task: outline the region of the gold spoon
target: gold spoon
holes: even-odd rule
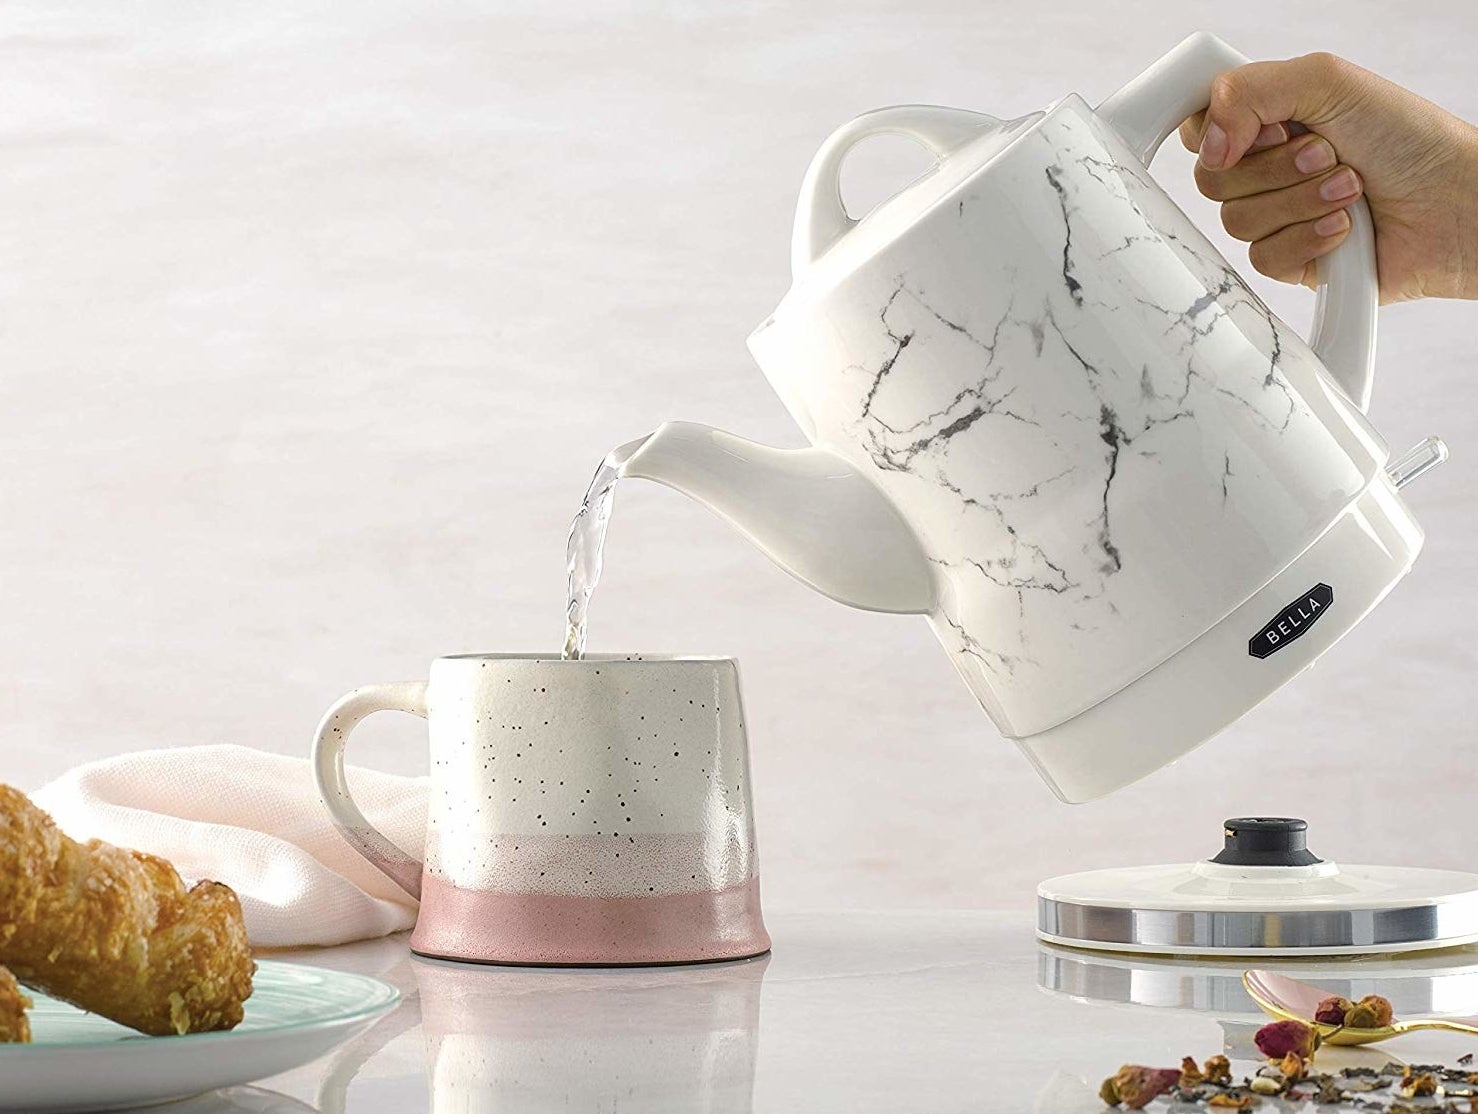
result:
[[[1242,977],[1243,984],[1248,993],[1263,1011],[1276,1019],[1301,1021],[1316,1029],[1324,1043],[1332,1045],[1361,1045],[1374,1043],[1419,1030],[1439,1030],[1478,1035],[1478,1018],[1431,1018],[1393,1021],[1391,1025],[1374,1028],[1349,1028],[1317,1023],[1312,1020],[1319,1002],[1330,995],[1323,989],[1268,970],[1247,970]]]

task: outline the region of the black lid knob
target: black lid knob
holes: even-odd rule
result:
[[[1296,818],[1232,818],[1224,822],[1224,848],[1210,861],[1226,865],[1249,866],[1304,866],[1319,863],[1320,859],[1307,849],[1307,822]]]

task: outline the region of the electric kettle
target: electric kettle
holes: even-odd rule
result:
[[[1397,487],[1446,453],[1437,440],[1390,469],[1387,446],[1367,421],[1378,295],[1372,222],[1362,199],[1352,207],[1349,238],[1321,263],[1315,325],[1307,343],[1278,319],[1148,174],[1146,164],[1182,119],[1207,105],[1212,78],[1246,60],[1213,35],[1193,35],[1094,110],[1076,94],[1014,121],[946,107],[898,106],[861,115],[827,138],[806,172],[794,226],[791,291],[749,340],[752,353],[812,447],[781,451],[690,422],[665,424],[628,460],[623,473],[664,483],[706,504],[803,582],[840,602],[876,611],[926,614],[963,679],[1002,734],[1015,740],[1062,800],[1087,801],[1149,774],[1220,730],[1303,669],[1360,620],[1411,567],[1423,538]],[[852,146],[882,132],[910,136],[937,156],[932,170],[859,221],[846,213],[838,176]]]

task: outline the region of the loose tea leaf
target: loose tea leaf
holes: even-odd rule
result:
[[[1139,1110],[1161,1097],[1168,1106],[1155,1105],[1166,1114],[1191,1114],[1194,1110],[1221,1111],[1252,1110],[1271,1098],[1273,1110],[1289,1114],[1303,1114],[1317,1107],[1399,1114],[1478,1114],[1478,1073],[1470,1070],[1476,1056],[1470,1053],[1458,1059],[1458,1066],[1387,1063],[1381,1068],[1344,1067],[1335,1072],[1314,1071],[1312,1063],[1320,1043],[1315,1029],[1299,1021],[1278,1021],[1261,1027],[1253,1038],[1268,1060],[1234,1086],[1231,1061],[1223,1054],[1212,1055],[1200,1067],[1192,1056],[1184,1056],[1178,1069],[1126,1064],[1104,1082],[1099,1095],[1107,1105]],[[1368,996],[1353,1004],[1349,1014],[1364,1008],[1380,1019],[1379,996]]]
[[[1386,1089],[1393,1085],[1395,1080],[1389,1077],[1377,1077],[1365,1079],[1351,1080],[1344,1084],[1344,1090],[1348,1093],[1363,1093]]]
[[[1413,1074],[1409,1071],[1401,1080],[1400,1093],[1404,1098],[1431,1097],[1437,1095],[1441,1092],[1441,1088],[1436,1077],[1431,1072],[1422,1072],[1418,1074]]]
[[[1290,1114],[1325,1107],[1396,1114],[1478,1114],[1478,1074],[1442,1065],[1401,1065],[1389,1062],[1380,1070],[1364,1067],[1345,1067],[1336,1072],[1315,1072],[1310,1061],[1290,1050],[1282,1058],[1265,1062],[1239,1084],[1233,1085],[1231,1063],[1225,1055],[1214,1055],[1199,1067],[1193,1057],[1184,1057],[1180,1069],[1164,1069],[1128,1064],[1104,1081],[1099,1094],[1106,1105],[1140,1110],[1161,1098],[1169,1107],[1154,1106],[1168,1114],[1189,1114],[1198,1108],[1209,1111],[1252,1110],[1272,1098],[1273,1109]]]
[[[1312,1099],[1317,1105],[1336,1104],[1344,1101],[1345,1095],[1334,1077],[1326,1075],[1321,1075],[1318,1080],[1318,1090]]]
[[[1101,1098],[1110,1106],[1122,1104],[1130,1109],[1141,1109],[1158,1096],[1168,1091],[1178,1083],[1181,1073],[1176,1069],[1163,1069],[1127,1064],[1121,1066],[1115,1075],[1104,1081],[1099,1093]]]

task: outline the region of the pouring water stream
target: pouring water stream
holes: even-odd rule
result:
[[[597,469],[571,526],[567,544],[568,595],[567,600],[567,626],[562,658],[577,659],[584,655],[589,601],[600,579],[603,563],[603,547],[612,509],[616,485],[627,463],[652,435],[648,434],[618,446],[607,455]]]

